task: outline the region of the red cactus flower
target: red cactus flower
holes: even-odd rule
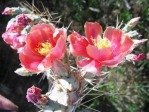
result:
[[[20,60],[22,65],[27,69],[30,71],[35,72],[41,72],[47,69],[52,66],[53,62],[53,60],[57,60],[62,59],[65,53],[66,49],[66,43],[65,45],[66,39],[66,31],[64,28],[58,29],[56,29],[53,25],[49,24],[39,24],[32,27],[30,32],[26,40],[26,44],[19,56],[20,56]]]
[[[115,27],[109,27],[107,28],[102,37],[102,26],[96,22],[95,23],[91,22],[87,22],[85,23],[85,27],[86,39],[85,37],[80,35],[76,32],[73,32],[70,36],[69,34],[70,49],[71,53],[75,56],[80,56],[87,57],[83,60],[78,61],[78,66],[82,67],[82,69],[88,72],[91,72],[96,74],[100,73],[101,67],[104,66],[110,66],[108,67],[116,66],[120,63],[121,63],[123,58],[129,53],[130,53],[132,45],[133,45],[133,40],[128,36],[124,34],[122,30],[114,28]]]

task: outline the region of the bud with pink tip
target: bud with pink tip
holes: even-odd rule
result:
[[[140,17],[136,17],[132,19],[125,25],[126,26],[122,29],[124,32],[128,32],[129,31],[136,26],[137,22],[138,23],[140,19]]]
[[[146,54],[141,53],[139,54],[135,56],[134,56],[133,60],[137,62],[141,60],[146,60],[147,58]]]
[[[134,28],[139,21],[140,19],[140,17],[136,17],[132,19],[128,22],[128,25],[133,28],[133,26]]]
[[[13,7],[9,8],[11,7],[6,7],[2,13],[4,15],[12,15],[26,13],[30,13],[30,11],[26,8],[17,7]]]

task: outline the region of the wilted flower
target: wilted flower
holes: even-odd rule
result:
[[[30,24],[32,20],[27,16],[25,14],[21,14],[18,16],[17,23],[20,25],[26,26]]]
[[[41,91],[41,89],[34,86],[33,86],[29,88],[28,88],[26,97],[28,101],[29,102],[30,102],[36,105],[43,105],[47,103],[48,102],[48,98],[41,94],[42,89]]]
[[[131,48],[133,44],[133,40],[128,36],[124,34],[122,30],[114,28],[115,27],[108,27],[105,31],[102,38],[102,29],[101,25],[96,22],[95,23],[91,22],[86,22],[85,27],[86,39],[85,37],[80,35],[76,32],[73,32],[69,37],[70,45],[70,49],[71,53],[75,56],[81,56],[86,57],[86,59],[78,61],[78,66],[82,67],[82,69],[88,72],[91,72],[96,74],[100,73],[100,70],[102,66],[110,66],[108,67],[116,66],[120,63],[121,63],[123,59],[127,54],[131,52]]]
[[[17,50],[25,45],[26,35],[27,34],[21,34],[21,32],[23,29],[23,27],[16,24],[12,24],[6,31],[6,32],[2,34],[2,36],[5,42],[11,46],[12,48]]]
[[[31,22],[31,19],[29,18],[24,14],[20,14],[17,18],[14,19],[14,18],[9,21],[6,29],[6,32],[2,34],[2,36],[5,42],[8,44],[14,49],[18,50],[25,45],[25,44],[27,33],[23,32],[22,32],[25,27]]]
[[[35,72],[41,72],[52,66],[53,62],[53,60],[58,60],[63,58],[66,50],[66,31],[64,28],[60,29],[56,29],[53,25],[49,24],[39,24],[32,27],[30,33],[29,33],[26,41],[26,45],[25,46],[20,54],[20,59],[21,63],[24,67],[30,71]]]
[[[28,102],[32,102],[34,104],[38,104],[38,100],[41,96],[41,92],[42,90],[41,89],[34,86],[33,86],[27,90],[27,94],[26,97],[28,101]]]
[[[137,61],[146,60],[147,58],[146,54],[141,53],[139,54],[135,56],[134,56],[133,60],[137,62]]]

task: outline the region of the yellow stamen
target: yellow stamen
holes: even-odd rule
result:
[[[44,42],[46,43],[40,43],[36,49],[37,52],[42,55],[45,56],[49,53],[53,46],[48,42]]]
[[[101,38],[99,35],[96,41],[94,41],[94,45],[96,46],[100,49],[110,47],[111,45],[110,41],[106,38]]]

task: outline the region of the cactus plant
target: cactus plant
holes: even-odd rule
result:
[[[67,29],[63,27],[59,28],[52,23],[50,19],[45,18],[42,14],[37,14],[38,11],[33,11],[26,8],[15,7],[9,8],[7,7],[2,14],[8,15],[8,14],[17,16],[10,20],[7,25],[6,32],[2,36],[5,42],[11,46],[14,49],[18,51],[20,60],[22,67],[14,71],[18,74],[22,76],[28,76],[36,74],[43,73],[46,77],[49,83],[49,89],[45,94],[41,94],[41,89],[33,86],[27,90],[27,94],[26,96],[29,102],[31,102],[36,106],[41,109],[40,112],[75,112],[76,109],[80,104],[84,97],[91,91],[97,88],[102,81],[96,80],[96,83],[92,89],[86,92],[86,88],[89,83],[93,84],[96,77],[102,76],[102,66],[110,67],[114,67],[121,63],[129,58],[124,58],[131,53],[133,49],[141,43],[145,42],[147,40],[135,40],[131,38],[134,35],[139,35],[137,31],[133,31],[131,28],[135,26],[139,19],[139,17],[133,19],[128,22],[124,28],[110,26],[106,28],[104,34],[102,34],[102,27],[99,23],[95,22],[86,22],[84,26],[86,37],[81,35],[74,31],[70,34],[67,34]]]

